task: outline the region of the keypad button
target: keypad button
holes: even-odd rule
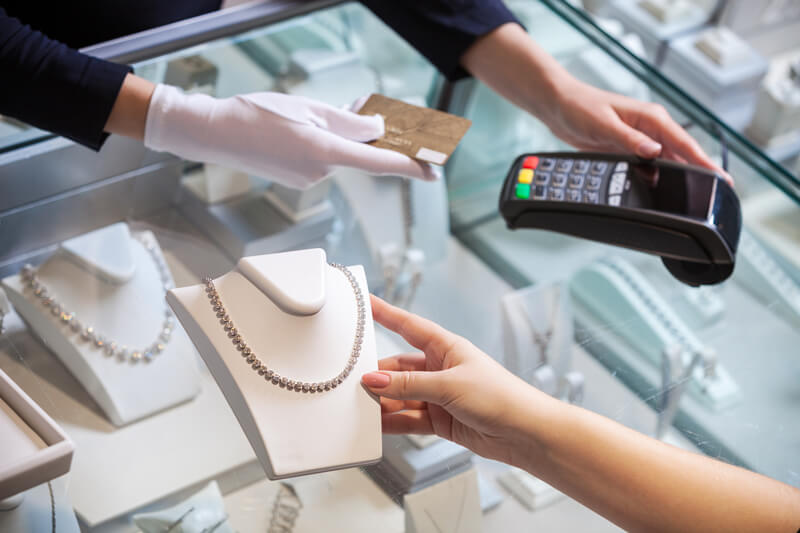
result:
[[[590,162],[586,160],[576,160],[573,166],[573,171],[579,173],[585,173],[589,170]]]
[[[534,191],[533,195],[535,199],[545,199],[547,196],[547,187],[543,185],[536,185],[534,189]]]
[[[588,192],[584,192],[583,196],[584,202],[588,203],[597,204],[599,203],[599,194],[596,192],[586,191]]]
[[[605,161],[594,161],[591,166],[591,174],[601,174],[605,172],[609,164]]]
[[[560,159],[556,164],[556,170],[560,172],[567,172],[571,169],[573,161],[569,159]]]
[[[535,172],[534,178],[534,182],[538,185],[547,185],[550,179],[551,175],[549,172],[543,172],[539,170]]]
[[[569,179],[569,188],[582,188],[584,181],[584,175],[578,174],[570,174]]]
[[[573,189],[569,189],[568,191],[567,189],[567,199],[572,202],[580,202],[582,198],[582,194],[580,190]]]
[[[587,181],[587,188],[591,190],[596,190],[600,188],[602,182],[602,178],[595,176],[589,176],[588,180]]]
[[[549,196],[550,200],[554,200],[559,201],[564,200],[564,191],[563,189],[559,189],[551,188],[549,192]]]
[[[615,168],[615,172],[623,172],[627,171],[629,167],[627,162],[623,161],[617,162]]]
[[[515,193],[517,198],[522,199],[527,199],[530,197],[531,185],[518,183],[515,188]]]
[[[552,176],[552,185],[558,187],[562,187],[566,184],[567,178],[567,174],[563,173],[554,173]]]
[[[614,206],[619,206],[621,201],[621,196],[617,195],[614,195],[609,197],[608,201],[609,205]]]
[[[523,168],[530,169],[536,169],[539,162],[539,158],[536,156],[529,156],[524,159],[523,164]]]
[[[528,168],[524,168],[519,171],[518,176],[518,182],[524,184],[528,184],[532,183],[534,175],[534,171]]]
[[[626,179],[626,173],[613,173],[609,186],[609,194],[620,194],[623,192]]]
[[[545,171],[552,171],[555,167],[555,159],[549,158],[542,158],[539,163],[538,170]]]

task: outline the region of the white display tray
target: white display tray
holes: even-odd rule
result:
[[[15,383],[0,369],[0,501],[65,474],[70,470],[74,445],[61,428]]]

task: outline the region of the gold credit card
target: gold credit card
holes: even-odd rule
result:
[[[418,160],[440,165],[445,163],[471,125],[471,120],[433,109],[418,106],[377,94],[372,94],[358,113],[364,115],[382,115],[385,123],[385,133],[381,138],[367,143],[377,147],[389,149],[402,153]]]

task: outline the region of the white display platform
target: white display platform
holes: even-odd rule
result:
[[[74,445],[60,427],[4,372],[0,369],[0,451],[0,509],[3,500],[69,472]]]
[[[186,176],[183,181],[187,190],[194,194],[202,201],[208,204],[216,204],[247,193],[252,189],[250,179],[247,174],[218,165],[206,163],[202,171]]]
[[[243,360],[242,354],[231,341],[210,303],[203,284],[170,290],[168,301],[187,330],[230,404],[269,478],[278,479],[377,462],[381,458],[380,403],[360,383],[360,375],[377,369],[374,334],[364,270],[358,266],[351,268],[364,294],[365,314],[364,336],[360,355],[350,375],[336,389],[314,393],[304,393],[273,385]],[[323,250],[305,250],[243,258],[234,270],[216,279],[214,283],[225,308],[241,336],[261,361],[280,375],[305,382],[322,382],[338,374],[346,365],[354,342],[357,315],[353,290],[343,273],[326,264]],[[323,300],[324,304],[319,312],[311,314]]]
[[[504,487],[523,505],[529,510],[534,511],[555,502],[564,497],[564,494],[559,491],[548,484],[525,471],[511,467],[509,470],[498,476],[498,482]]]
[[[12,355],[0,354],[0,364],[21,386],[30,391],[34,400],[44,405],[74,442],[76,448],[70,476],[70,499],[82,523],[92,528],[165,498],[179,491],[201,484],[226,472],[244,470],[257,461],[237,422],[212,378],[205,369],[201,373],[201,393],[193,400],[121,428],[115,428],[97,410],[90,398],[63,366],[54,363],[50,354],[42,352],[26,355],[24,365]],[[31,373],[27,365],[44,373],[40,376]],[[246,483],[251,479],[237,480]]]

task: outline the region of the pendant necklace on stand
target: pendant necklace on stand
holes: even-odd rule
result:
[[[292,391],[306,393],[320,393],[332,390],[339,386],[350,374],[358,360],[362,348],[365,324],[365,306],[363,294],[355,277],[348,268],[341,264],[330,263],[330,266],[343,274],[351,287],[355,298],[355,304],[357,315],[356,327],[352,346],[349,356],[343,370],[335,376],[325,381],[319,382],[307,382],[293,379],[283,376],[269,367],[258,357],[244,339],[241,331],[238,330],[222,302],[220,295],[213,281],[209,278],[204,278],[205,290],[210,303],[225,332],[248,365],[268,383]]]
[[[550,307],[552,309],[548,327],[546,331],[542,332],[535,328],[527,310],[523,304],[520,304],[525,312],[526,319],[525,321],[531,333],[532,339],[538,349],[540,357],[540,364],[544,364],[548,362],[548,352],[554,331],[560,303],[560,294],[557,292],[554,304]]]

